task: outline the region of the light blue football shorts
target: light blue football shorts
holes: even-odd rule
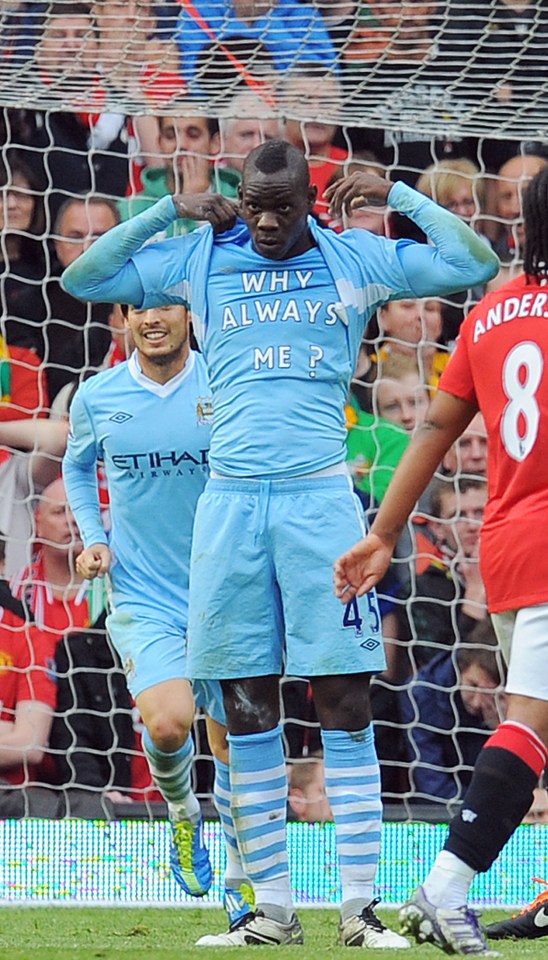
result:
[[[130,692],[134,699],[148,688],[168,680],[179,679],[188,679],[186,648],[186,630],[184,625],[175,623],[171,617],[169,621],[147,616],[144,611],[124,605],[119,607],[106,617],[106,627],[113,644],[120,657]],[[192,683],[196,706],[206,711],[208,715],[221,724],[225,724],[226,720],[220,683],[215,680],[199,681]]]
[[[363,510],[346,475],[324,477],[287,480],[250,480],[210,479],[198,503],[192,547],[187,655],[189,674],[202,679],[238,678],[282,674],[305,677],[383,671],[385,662],[378,603],[374,592],[343,606],[333,593],[333,561],[364,535]]]

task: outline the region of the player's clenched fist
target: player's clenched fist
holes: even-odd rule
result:
[[[108,546],[102,543],[97,543],[83,550],[76,559],[76,568],[79,575],[86,579],[92,580],[97,577],[102,577],[109,571],[111,562],[111,552]]]
[[[334,184],[325,191],[325,196],[329,200],[331,216],[341,217],[343,213],[361,206],[384,206],[387,202],[388,195],[394,183],[376,175],[357,171]]]

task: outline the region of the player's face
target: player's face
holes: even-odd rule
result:
[[[499,686],[486,670],[478,664],[472,664],[461,671],[461,698],[466,708],[472,715],[481,717],[488,729],[495,729],[504,717],[504,694],[498,692]]]
[[[141,310],[130,307],[126,322],[141,360],[147,364],[158,366],[165,366],[172,363],[188,352],[189,329],[188,311],[185,305],[169,305]]]
[[[281,260],[299,255],[310,249],[313,243],[308,230],[307,218],[313,207],[316,195],[315,189],[310,186],[304,190],[288,168],[275,174],[263,174],[258,171],[252,171],[243,181],[240,190],[242,216],[249,228],[254,249],[262,256],[274,260]]]

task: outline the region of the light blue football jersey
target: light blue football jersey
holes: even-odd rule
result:
[[[128,602],[133,608],[169,612],[186,624],[187,616],[191,538],[196,503],[207,481],[210,434],[211,399],[205,365],[201,355],[192,351],[183,371],[163,385],[150,380],[141,372],[135,352],[130,360],[85,381],[76,392],[70,411],[71,427],[63,470],[68,496],[86,546],[108,540],[113,556],[111,575],[114,607]],[[96,466],[98,460],[104,462],[110,501],[111,529],[108,539],[100,522]]]
[[[355,228],[337,235],[308,221],[315,246],[301,256],[273,262],[254,251],[246,225],[239,220],[233,229],[215,237],[209,225],[188,236],[147,245],[147,241],[178,215],[171,197],[167,197],[145,212],[102,236],[62,274],[66,290],[86,300],[119,300],[145,308],[171,303],[190,303],[194,330],[207,363],[211,381],[214,411],[210,463],[215,472],[228,477],[289,478],[306,475],[345,460],[343,409],[365,325],[380,305],[394,299],[445,295],[492,278],[499,264],[491,250],[458,218],[404,184],[398,182],[390,189],[389,204],[418,223],[433,245],[383,238]]]
[[[263,257],[255,251],[246,230],[233,242],[213,243],[206,290],[206,322],[194,324],[209,372],[214,408],[210,462],[213,469],[223,476],[293,478],[345,461],[345,434],[344,405],[356,363],[364,325],[364,312],[353,322],[342,304],[333,276],[320,247],[314,247],[300,256],[279,262]],[[157,244],[153,256],[149,247],[133,258],[138,270],[143,271],[147,255],[146,277],[140,273],[147,293],[146,305],[162,296],[161,285],[171,298],[180,285],[173,283],[173,252]],[[382,255],[373,247],[369,255],[382,257],[384,274],[394,283],[406,284],[393,248],[391,261],[384,249]],[[159,273],[153,290],[148,285],[152,278],[152,255]],[[179,267],[181,276],[185,271],[183,259]]]

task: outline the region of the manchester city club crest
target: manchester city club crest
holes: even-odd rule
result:
[[[211,424],[213,416],[213,402],[211,397],[201,397],[199,396],[197,400],[197,405],[196,409],[197,417],[197,421],[199,425]]]

